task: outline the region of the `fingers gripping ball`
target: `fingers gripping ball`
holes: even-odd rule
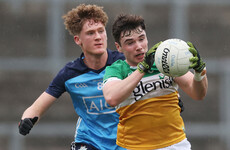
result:
[[[194,56],[190,58],[190,62],[192,62],[192,65],[191,63],[190,68],[193,68],[196,72],[201,73],[205,67],[206,66],[199,54],[198,50],[196,48],[191,42],[187,42],[188,46],[189,46],[189,50],[193,55]]]
[[[151,69],[152,66],[154,62],[155,58],[155,54],[156,50],[161,43],[162,42],[160,42],[156,44],[145,53],[144,61],[143,61],[139,63],[138,63],[137,67],[138,71],[142,73],[146,72]]]
[[[33,127],[36,122],[37,122],[38,118],[39,117],[35,117],[33,118],[26,118],[22,120],[19,122],[19,127],[18,125],[19,129],[19,133],[23,135],[25,135],[29,134],[30,131]]]

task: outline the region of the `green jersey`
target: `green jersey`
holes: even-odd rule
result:
[[[149,72],[145,74],[143,78],[139,82],[127,99],[126,99],[116,107],[116,112],[120,115],[119,120],[117,135],[117,144],[122,147],[129,149],[157,149],[169,146],[178,143],[186,138],[184,131],[184,123],[182,118],[180,114],[181,109],[178,104],[179,101],[178,96],[178,85],[174,81],[172,77],[165,76],[161,73],[158,70],[154,64]],[[126,61],[119,60],[107,67],[104,77],[104,85],[113,80],[123,80],[134,72],[138,68],[129,66]]]
[[[169,94],[178,90],[178,86],[174,81],[172,77],[170,77],[166,76],[159,72],[159,71],[156,67],[155,63],[154,63],[150,70],[146,73],[132,93],[127,100],[126,100],[117,106],[117,108],[131,104],[132,104],[136,101],[143,100],[145,99]],[[124,79],[133,73],[137,68],[135,65],[135,67],[131,66],[124,60],[119,60],[115,62],[112,65],[107,67],[106,70],[103,80],[104,84],[109,81],[114,80],[122,80]]]

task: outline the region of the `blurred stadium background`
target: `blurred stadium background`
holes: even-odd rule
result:
[[[116,15],[120,13],[132,13],[142,15],[145,19],[147,26],[147,33],[150,46],[159,41],[171,38],[180,38],[186,41],[192,41],[198,48],[202,57],[206,60],[209,82],[209,86],[208,93],[204,101],[197,102],[192,100],[182,93],[182,97],[185,106],[185,110],[182,114],[185,122],[187,136],[192,145],[192,150],[230,150],[230,83],[230,0],[0,0],[0,16],[1,20],[0,27],[0,150],[61,150],[68,149],[74,137],[75,124],[78,116],[75,113],[70,99],[68,94],[64,94],[46,113],[37,125],[33,129],[30,135],[24,137],[19,135],[17,125],[24,110],[45,90],[56,73],[68,62],[78,57],[81,52],[80,48],[74,44],[72,37],[65,30],[61,16],[69,10],[75,7],[81,3],[92,4],[97,4],[103,6],[109,17],[109,22],[107,26],[108,42],[109,48],[115,49],[114,41],[111,35],[111,25]]]

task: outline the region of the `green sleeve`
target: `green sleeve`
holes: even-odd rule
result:
[[[122,74],[122,62],[123,61],[119,60],[115,62],[110,66],[107,66],[105,70],[105,74],[103,80],[104,81],[112,77],[117,77],[115,78],[123,79]]]

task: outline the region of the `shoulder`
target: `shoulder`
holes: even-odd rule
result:
[[[120,79],[124,79],[130,71],[130,66],[125,62],[127,61],[122,60],[118,60],[115,62],[110,66],[107,66],[105,71],[104,80],[109,79],[107,78],[115,77]]]
[[[111,50],[110,49],[106,50],[108,51],[108,63],[111,64],[116,61],[119,60],[125,60],[125,58],[124,54],[119,52],[115,50]]]
[[[107,73],[112,70],[116,71],[117,72],[122,69],[125,61],[123,60],[119,60],[115,61],[112,65],[108,66],[107,66],[105,70],[106,70],[106,74]]]
[[[77,59],[67,63],[64,67],[65,69],[69,70],[73,70],[84,71],[86,68],[87,70],[87,68],[83,62],[84,61],[80,58],[77,58]]]
[[[117,60],[110,66],[107,66],[106,69],[109,68],[123,68],[125,64],[126,67],[127,63],[126,64],[125,60],[119,60],[121,59]]]
[[[107,50],[110,56],[111,55],[114,57],[120,57],[124,58],[124,54],[119,52],[116,50],[107,49]]]
[[[115,61],[112,65],[106,67],[105,72],[105,74],[113,74],[114,72],[118,73],[116,72],[120,72],[123,62],[123,60],[119,60]]]
[[[68,62],[59,72],[57,75],[59,77],[63,78],[64,81],[65,79],[65,81],[73,77],[75,77],[84,73],[87,71],[87,67],[83,64],[80,58],[77,58],[76,60]]]

